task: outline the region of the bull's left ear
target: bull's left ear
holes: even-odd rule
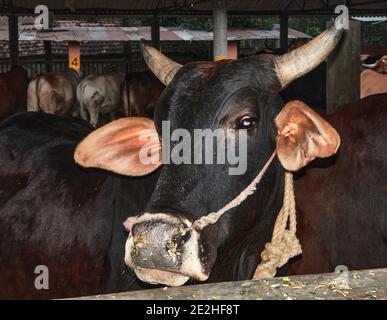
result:
[[[100,168],[124,175],[133,176],[142,176],[150,173],[157,169],[161,164],[161,144],[153,121],[147,118],[132,117],[116,120],[94,131],[85,138],[76,148],[74,155],[75,162],[84,167]]]
[[[296,171],[308,164],[311,161],[318,157],[323,158],[328,157],[336,153],[340,145],[340,136],[334,128],[320,116],[301,101],[292,101],[285,106],[275,119],[275,123],[278,129],[277,146],[277,151],[278,157],[283,167],[289,171]]]

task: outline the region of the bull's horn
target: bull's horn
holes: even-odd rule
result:
[[[371,64],[362,63],[362,66],[365,68],[374,69],[378,67],[379,66],[379,62],[375,62],[377,63]]]
[[[306,74],[315,68],[328,57],[335,48],[341,38],[343,31],[342,29],[336,29],[334,23],[330,28],[303,46],[281,56],[275,58],[275,66],[278,77],[283,87],[284,87],[296,79]]]
[[[175,62],[164,55],[156,49],[152,47],[146,46],[143,42],[141,45],[142,53],[144,60],[149,68],[162,83],[166,86],[171,82],[175,75],[182,66],[182,65]]]

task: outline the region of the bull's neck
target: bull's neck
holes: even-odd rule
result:
[[[246,252],[246,258],[253,260],[256,259],[256,265],[261,261],[261,254],[265,247],[266,243],[271,241],[275,223],[279,213],[283,205],[285,181],[285,172],[277,158],[272,167],[270,173],[268,172],[266,183],[262,185],[262,188],[257,188],[256,207],[255,215],[258,219],[252,231],[252,237]],[[244,264],[242,256],[240,268],[243,270],[242,274],[247,274],[249,278],[253,275],[256,267],[252,268],[248,264]]]
[[[270,242],[276,219],[283,203],[284,187],[284,171],[277,158],[272,164],[260,184],[258,185],[255,193],[249,201],[250,205],[240,208],[247,211],[236,213],[249,219],[248,227],[237,231],[234,240],[221,249],[218,260],[222,260],[227,261],[227,266],[225,271],[225,263],[220,263],[222,268],[215,267],[211,280],[216,281],[218,278],[225,277],[226,272],[228,280],[242,280],[251,279],[257,265],[261,260],[260,256],[267,242]]]
[[[135,216],[142,212],[152,192],[157,181],[159,172],[157,171],[147,176],[138,178],[130,178],[113,175],[110,177],[111,189],[111,193],[114,197],[113,206],[111,209],[112,215],[111,219],[112,223],[112,233],[111,241],[109,245],[109,251],[106,257],[106,274],[103,289],[105,293],[122,291],[137,290],[143,289],[146,284],[139,282],[134,282],[135,277],[134,274],[128,271],[124,262],[125,248],[125,244],[128,235],[124,228],[123,223],[129,216]]]

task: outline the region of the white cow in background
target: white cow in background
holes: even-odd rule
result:
[[[100,114],[105,114],[109,113],[112,120],[116,118],[116,112],[121,106],[121,101],[120,90],[121,84],[125,78],[125,74],[121,72],[101,75],[90,75],[86,77],[78,84],[76,92],[77,99],[80,106],[81,117],[85,120],[90,122],[93,127],[97,127],[98,121]]]

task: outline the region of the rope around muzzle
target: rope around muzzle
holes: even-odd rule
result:
[[[199,231],[210,225],[214,224],[218,221],[221,216],[231,209],[238,206],[251,195],[256,191],[256,187],[260,182],[276,155],[276,151],[274,151],[270,158],[265,164],[254,180],[235,198],[225,206],[216,212],[212,212],[202,217],[194,222],[191,228]]]
[[[284,196],[283,205],[277,217],[274,227],[271,242],[265,244],[265,248],[261,254],[261,261],[256,270],[253,277],[254,280],[274,277],[278,268],[282,267],[292,258],[302,253],[302,249],[296,234],[296,210],[293,179],[293,173],[285,171],[285,177]],[[215,224],[224,213],[233,208],[241,204],[245,199],[256,191],[256,187],[273,161],[276,155],[275,150],[256,177],[247,188],[242,191],[238,196],[217,212],[213,212],[200,218],[193,223],[190,229],[194,229],[199,231],[210,225]]]

